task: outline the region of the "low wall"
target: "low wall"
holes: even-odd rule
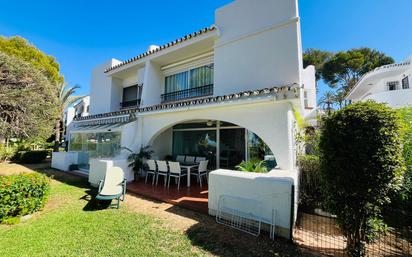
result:
[[[97,187],[99,183],[100,180],[103,180],[108,169],[115,166],[118,167],[122,168],[125,174],[125,178],[126,178],[128,182],[133,181],[134,177],[134,175],[133,171],[131,167],[128,167],[128,163],[127,159],[123,158],[111,158],[103,159],[91,158],[89,161],[90,166],[89,175],[89,180],[88,180],[91,185]]]
[[[296,221],[297,197],[297,172],[293,171],[279,170],[273,170],[267,174],[243,172],[219,169],[221,170],[212,171],[209,175],[209,187],[208,202],[209,214],[215,216],[218,209],[219,200],[221,196],[227,196],[245,199],[245,204],[241,203],[231,207],[245,213],[250,213],[263,219],[261,220],[272,220],[273,210],[276,214],[276,224],[275,235],[290,239],[291,233],[291,225]],[[260,208],[252,208],[246,203],[248,200],[261,203]]]
[[[78,153],[76,152],[53,152],[52,154],[52,158],[51,167],[60,170],[65,171],[69,171],[69,166],[72,164],[78,164]]]

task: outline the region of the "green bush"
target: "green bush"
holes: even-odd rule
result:
[[[2,162],[7,161],[11,159],[15,156],[16,152],[16,148],[12,147],[7,147],[1,144],[0,145],[0,162]]]
[[[405,162],[407,169],[403,177],[403,182],[400,190],[396,192],[391,195],[391,204],[385,208],[384,213],[384,217],[386,222],[387,222],[392,226],[400,228],[411,226],[412,222],[412,107],[405,107],[397,110],[401,117],[404,124],[403,151]]]
[[[50,181],[48,177],[44,175],[36,173],[31,173],[29,174],[24,174],[5,176],[0,176],[0,222],[6,222],[14,217],[18,217],[30,214],[41,209],[44,205],[47,199],[50,187]]]
[[[50,151],[48,150],[35,150],[33,151],[20,151],[18,152],[16,157],[19,162],[24,163],[39,163],[45,160],[48,155]]]
[[[237,170],[245,172],[265,173],[268,172],[265,161],[256,159],[254,159],[247,161],[243,161],[238,165],[236,167]]]
[[[319,156],[315,155],[303,155],[298,157],[298,165],[300,170],[299,189],[299,208],[304,210],[311,211],[316,208],[323,208],[323,203],[322,190],[320,178],[320,161]]]
[[[322,132],[320,143],[322,188],[324,186],[327,210],[337,215],[337,221],[347,239],[348,252],[353,256],[363,256],[365,252],[365,244],[374,238],[377,233],[376,228],[383,228],[375,224],[381,222],[382,207],[388,203],[391,192],[398,188],[404,171],[404,165],[402,153],[402,124],[399,116],[395,111],[383,104],[379,104],[372,101],[366,101],[353,104],[332,114],[323,121]]]

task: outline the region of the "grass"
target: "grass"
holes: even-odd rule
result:
[[[155,216],[134,210],[123,203],[120,209],[105,209],[97,210],[91,198],[91,191],[85,180],[77,177],[47,169],[43,171],[54,176],[52,181],[50,197],[44,210],[38,213],[16,225],[0,225],[0,256],[217,256],[302,256],[301,252],[294,246],[286,243],[275,244],[267,240],[246,236],[247,244],[242,238],[245,234],[216,225],[211,218],[205,215],[201,216],[207,223],[198,223],[182,231],[170,229],[170,222]],[[9,170],[19,169],[19,165],[8,166],[7,174],[14,173]],[[6,173],[4,167],[9,164],[0,166],[0,175]],[[182,210],[180,214],[186,211]],[[198,216],[201,214],[192,214]]]

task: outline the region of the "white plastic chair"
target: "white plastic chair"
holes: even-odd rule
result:
[[[204,161],[200,161],[198,169],[194,172],[190,174],[193,175],[197,176],[197,178],[200,184],[200,187],[202,187],[202,176],[205,176],[206,178],[206,182],[208,182],[208,169],[207,171],[208,162],[210,161],[206,160]]]
[[[157,168],[156,170],[156,164],[154,160],[147,160],[146,162],[148,166],[148,168],[146,172],[145,183],[145,184],[147,183],[148,175],[151,174],[152,176],[152,185],[154,184],[157,171],[156,172]]]
[[[181,155],[177,155],[176,160],[176,162],[183,163],[185,162],[185,156]]]
[[[119,167],[110,167],[106,172],[104,180],[100,180],[99,184],[98,193],[96,197],[97,200],[111,200],[116,199],[118,200],[117,205],[118,209],[120,205],[120,200],[124,201],[126,190],[126,179],[124,178],[124,174],[123,170]]]
[[[196,157],[195,162],[197,164],[198,164],[202,161],[205,161],[206,159],[206,157]]]
[[[196,163],[195,162],[195,158],[197,157],[191,156],[186,156],[185,161],[185,163],[192,164]]]
[[[182,173],[181,167],[179,162],[168,162],[170,170],[168,184],[168,188],[170,187],[170,183],[171,177],[174,177],[178,179],[178,191],[180,188],[180,183],[181,177],[186,176],[188,175],[186,173]]]
[[[156,161],[157,165],[156,183],[156,187],[158,185],[158,181],[159,175],[162,176],[164,176],[164,186],[166,186],[168,175],[168,169],[167,162],[165,161],[160,161],[158,160]]]

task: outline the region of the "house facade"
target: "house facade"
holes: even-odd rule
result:
[[[398,108],[412,105],[412,87],[410,86],[412,83],[412,55],[408,59],[403,62],[399,63],[386,65],[379,67],[364,75],[350,92],[347,97],[347,100],[354,102],[371,99],[381,103],[385,103],[394,108]]]
[[[80,99],[77,103],[72,106],[70,106],[64,111],[63,122],[63,138],[65,142],[69,140],[67,128],[69,127],[72,121],[76,118],[87,116],[89,115],[90,96],[84,96],[84,97]]]
[[[296,128],[296,115],[304,116],[311,112],[316,104],[314,66],[303,69],[300,24],[297,0],[262,0],[258,1],[238,0],[216,10],[215,15],[215,24],[161,46],[151,45],[146,52],[125,61],[112,59],[96,67],[92,73],[90,100],[90,115],[75,118],[70,126],[69,153],[78,156],[68,159],[90,171],[91,181],[95,181],[92,173],[103,165],[114,165],[124,167],[130,180],[134,174],[127,165],[127,148],[136,151],[142,146],[150,145],[155,152],[155,157],[161,159],[184,155],[206,156],[210,161],[210,169],[224,168],[232,169],[243,160],[258,159],[274,159],[278,168],[284,170],[294,170],[296,161],[296,149],[294,135]]]

